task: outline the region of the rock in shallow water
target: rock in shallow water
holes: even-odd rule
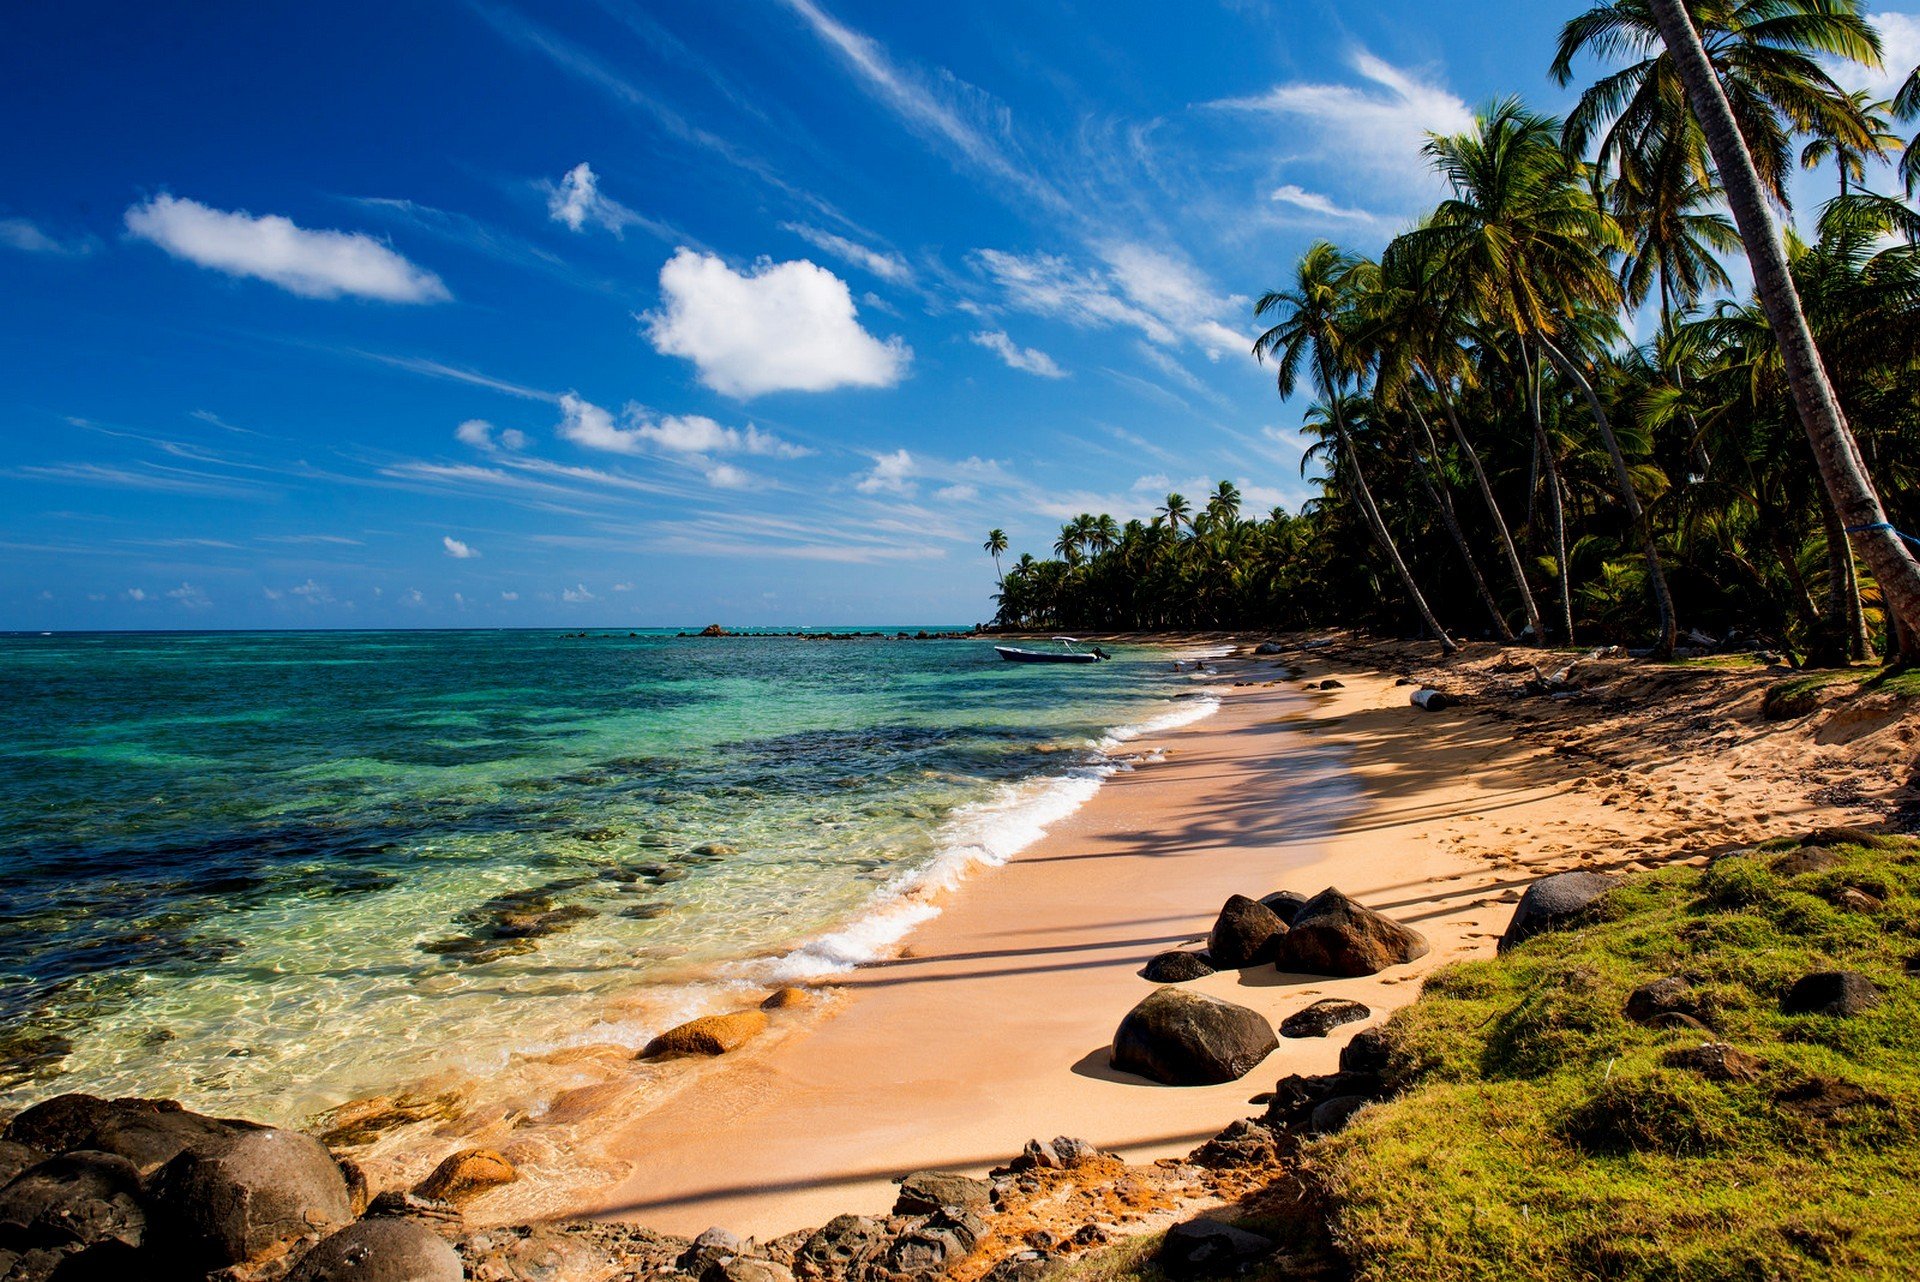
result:
[[[451,1246],[425,1225],[404,1219],[363,1220],[325,1238],[303,1256],[288,1275],[287,1282],[462,1282],[466,1275],[459,1257]]]
[[[764,1011],[754,1010],[702,1017],[664,1032],[647,1044],[638,1058],[648,1059],[675,1056],[716,1056],[726,1054],[765,1030],[770,1023]]]
[[[488,1190],[514,1181],[518,1176],[516,1169],[502,1154],[486,1148],[469,1148],[448,1156],[414,1189],[415,1193],[423,1198],[460,1204]]]
[[[1316,1002],[1286,1018],[1279,1027],[1280,1036],[1291,1038],[1324,1037],[1335,1027],[1369,1018],[1372,1014],[1371,1009],[1359,1002],[1346,999],[1328,998]]]
[[[1423,957],[1430,949],[1423,935],[1364,906],[1335,889],[1328,888],[1301,907],[1285,937],[1276,964],[1283,969],[1306,973],[1351,977],[1367,975]]]
[[[1111,1047],[1114,1068],[1169,1085],[1215,1084],[1240,1079],[1279,1046],[1276,1036],[1265,1018],[1253,1010],[1199,994],[1164,986],[1143,1000],[1122,1020]]]

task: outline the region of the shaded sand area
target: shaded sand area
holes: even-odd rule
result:
[[[1223,709],[1205,722],[1130,746],[1156,759],[1110,781],[1087,805],[1006,866],[979,874],[909,938],[904,955],[845,976],[820,1015],[690,1072],[691,1081],[643,1114],[600,1118],[600,1135],[585,1146],[602,1169],[626,1165],[626,1177],[574,1201],[568,1212],[640,1222],[659,1230],[689,1234],[715,1224],[765,1239],[848,1212],[885,1212],[899,1174],[930,1167],[978,1174],[1016,1154],[1029,1138],[1072,1134],[1137,1162],[1184,1153],[1248,1109],[1248,1098],[1284,1074],[1330,1072],[1354,1024],[1325,1039],[1290,1040],[1240,1083],[1172,1089],[1113,1072],[1106,1049],[1120,1017],[1153,987],[1137,971],[1156,951],[1201,941],[1227,895],[1336,887],[1427,934],[1433,951],[1415,965],[1356,980],[1279,974],[1268,968],[1213,975],[1190,986],[1258,1009],[1275,1023],[1323,996],[1359,999],[1380,1019],[1416,996],[1419,978],[1439,964],[1490,949],[1527,882],[1569,866],[1631,870],[1749,840],[1810,807],[1788,803],[1763,770],[1742,772],[1731,757],[1707,780],[1626,782],[1605,764],[1481,708],[1422,713],[1392,676],[1365,672],[1322,653],[1307,660],[1303,677],[1339,675],[1342,688],[1307,693],[1268,662],[1222,662]]]

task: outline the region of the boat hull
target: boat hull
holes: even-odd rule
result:
[[[1021,663],[1086,664],[1101,662],[1100,657],[1089,653],[1050,652],[1025,650],[1015,647],[995,646],[996,653],[1005,661]]]

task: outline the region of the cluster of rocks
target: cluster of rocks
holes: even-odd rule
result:
[[[1246,1007],[1171,986],[1224,970],[1267,966],[1289,973],[1351,977],[1368,975],[1418,959],[1430,951],[1426,938],[1331,887],[1312,897],[1281,890],[1258,900],[1235,894],[1221,907],[1203,953],[1176,949],[1153,957],[1142,970],[1143,977],[1163,985],[1137,1005],[1123,1020],[1112,1043],[1113,1067],[1169,1085],[1213,1084],[1241,1078],[1279,1046],[1275,1031],[1263,1015]],[[1333,1028],[1372,1016],[1365,1004],[1343,999],[1324,999],[1288,1017],[1278,1029],[1282,1037],[1326,1036]]]

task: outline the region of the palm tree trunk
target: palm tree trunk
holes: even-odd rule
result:
[[[1828,635],[1823,642],[1821,658],[1828,663],[1838,665],[1871,658],[1871,639],[1868,635],[1854,560],[1839,513],[1823,489],[1818,496],[1825,536],[1828,567],[1828,605],[1824,620]]]
[[[1720,82],[1682,0],[1651,0],[1652,11],[1707,141],[1752,268],[1755,286],[1777,341],[1797,412],[1810,439],[1823,481],[1856,544],[1871,569],[1889,609],[1910,636],[1920,635],[1920,567],[1888,520],[1823,365],[1793,284],[1785,251],[1755,169]]]
[[[1331,405],[1331,416],[1354,481],[1357,496],[1364,515],[1381,550],[1388,558],[1409,597],[1425,625],[1448,654],[1458,649],[1457,645],[1438,621],[1407,567],[1375,503],[1351,439],[1347,432],[1339,402],[1339,395],[1336,390],[1328,399]]]
[[[1551,442],[1545,431],[1541,405],[1540,369],[1531,356],[1524,337],[1520,345],[1530,418],[1535,437],[1535,454],[1545,475],[1549,524],[1554,544],[1556,571],[1559,582],[1564,643],[1569,646],[1575,645],[1571,596],[1571,580],[1565,533],[1565,516],[1561,480]]]
[[[1417,446],[1414,451],[1418,475],[1430,501],[1438,511],[1467,569],[1476,591],[1488,613],[1502,644],[1511,645],[1516,640],[1480,569],[1462,530],[1444,478],[1437,471],[1438,446],[1430,426],[1421,411],[1409,400],[1410,408],[1427,442],[1428,452],[1423,456]]]
[[[1653,656],[1659,660],[1671,657],[1677,638],[1677,622],[1669,588],[1649,521],[1633,487],[1631,475],[1609,420],[1590,382],[1576,364],[1542,334],[1538,340],[1555,366],[1577,386],[1585,399],[1611,461],[1623,503],[1647,564],[1649,582],[1659,622],[1659,637]]]
[[[1523,563],[1513,537],[1498,504],[1478,453],[1463,430],[1454,406],[1450,390],[1423,364],[1421,368],[1439,396],[1453,437],[1473,471],[1480,494],[1496,529],[1520,593],[1527,623],[1532,632],[1533,644],[1544,645],[1545,641],[1538,605],[1528,583]]]

